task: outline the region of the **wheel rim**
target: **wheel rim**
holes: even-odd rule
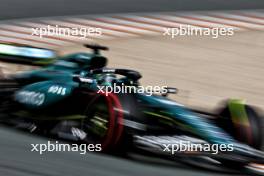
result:
[[[81,127],[83,131],[87,133],[87,137],[83,140],[87,143],[101,144],[102,150],[109,148],[113,135],[114,128],[115,124],[115,117],[113,109],[113,105],[110,98],[105,96],[100,98],[90,112],[88,110],[87,117],[82,122]]]

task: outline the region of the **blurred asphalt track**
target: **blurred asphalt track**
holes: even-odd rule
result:
[[[171,164],[163,165],[152,164],[136,162],[126,159],[114,158],[116,157],[98,155],[91,153],[85,155],[81,155],[77,152],[48,152],[41,155],[36,152],[31,152],[31,144],[43,143],[46,144],[47,140],[24,134],[19,134],[11,130],[0,127],[0,139],[1,143],[0,152],[0,175],[3,176],[86,176],[136,176],[160,176],[183,175],[187,176],[191,175],[200,176],[207,176],[212,175],[216,176],[220,175],[212,172],[202,171],[197,171],[191,167],[189,171],[183,166],[177,166],[177,171],[174,167],[176,166]]]
[[[44,155],[40,155],[37,153],[30,152],[31,147],[30,143],[47,143],[47,139],[44,139],[19,133],[0,127],[0,175],[7,176],[82,176],[86,175],[103,176],[130,176],[138,175],[161,176],[177,175],[194,176],[221,175],[210,172],[198,170],[191,168],[185,168],[185,166],[168,164],[164,161],[165,165],[150,164],[149,162],[137,162],[108,156],[92,154],[82,155],[75,153],[68,152],[58,153],[48,153]],[[63,0],[27,0],[23,1],[19,0],[1,0],[0,11],[0,20],[14,19],[19,18],[28,18],[50,16],[79,15],[84,14],[91,14],[114,13],[167,11],[186,10],[196,10],[249,9],[264,8],[264,1],[258,0],[230,0],[226,1],[214,0],[153,0],[117,0],[113,1],[107,0],[71,0],[67,1]]]
[[[264,1],[262,0],[195,0],[22,0],[0,0],[0,20],[8,19],[25,18],[52,16],[78,15],[85,14],[119,13],[138,12],[147,12],[189,10],[215,10],[242,9],[259,9],[264,8]]]

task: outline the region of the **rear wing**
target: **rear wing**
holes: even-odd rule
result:
[[[53,50],[51,50],[43,48],[39,48],[31,46],[26,45],[12,44],[0,43],[0,61],[1,61],[24,64],[29,65],[46,65],[52,63],[57,56],[57,53]]]

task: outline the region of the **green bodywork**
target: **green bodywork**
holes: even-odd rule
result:
[[[61,58],[53,64],[38,70],[28,72],[19,75],[15,78],[20,81],[29,80],[33,80],[34,83],[28,84],[17,92],[15,96],[16,100],[28,108],[35,110],[50,107],[59,102],[70,97],[75,89],[81,86],[85,86],[96,91],[97,88],[96,83],[92,84],[83,85],[77,82],[73,81],[73,75],[77,74],[83,77],[88,77],[96,80],[90,73],[92,58],[98,57],[98,55],[86,53],[78,53]],[[134,96],[140,104],[144,106],[147,105],[151,107],[158,107],[158,111],[156,108],[147,108],[142,111],[144,115],[154,119],[158,119],[160,123],[169,126],[175,126],[180,127],[207,140],[212,143],[231,143],[234,141],[232,137],[212,122],[187,108],[165,97],[153,95],[154,96],[149,96],[143,93],[136,93]],[[243,102],[235,103],[230,102],[229,107],[234,118],[244,118],[246,114],[243,109]],[[74,118],[78,117],[83,118],[82,114],[73,114],[63,117],[58,115],[55,119],[59,118],[61,119]],[[99,122],[96,121],[95,124]]]
[[[46,66],[40,69],[35,70],[26,72],[18,75],[15,75],[15,78],[21,80],[21,81],[30,79],[34,81],[34,82],[38,81],[47,80],[57,80],[65,82],[71,81],[73,76],[77,74],[81,76],[86,76],[89,72],[91,68],[92,64],[93,61],[96,60],[100,59],[104,59],[104,57],[100,55],[96,54],[88,53],[74,53],[76,54],[71,54],[63,57],[57,58],[53,63]]]

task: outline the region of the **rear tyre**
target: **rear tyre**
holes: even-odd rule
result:
[[[19,87],[17,83],[13,80],[9,79],[0,79],[0,118],[1,122],[5,121],[10,111],[11,110],[15,108],[15,106],[12,98],[14,93]]]
[[[220,113],[220,117],[219,122],[220,126],[224,129],[230,134],[237,140],[248,145],[253,147],[257,149],[261,149],[263,141],[262,136],[262,122],[261,118],[257,112],[257,110],[251,106],[247,105],[245,105],[237,101],[230,101],[226,106]]]

